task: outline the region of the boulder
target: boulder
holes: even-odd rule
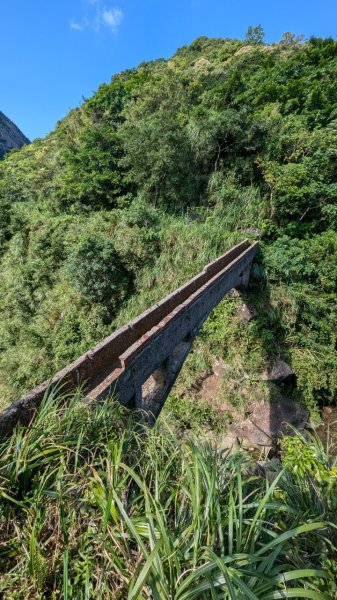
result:
[[[258,237],[262,236],[261,235],[261,231],[258,228],[254,227],[249,227],[245,229],[242,231],[246,234],[251,235]]]
[[[246,303],[244,303],[240,308],[238,312],[238,316],[242,322],[246,324],[258,316],[258,313],[255,308],[250,305]]]
[[[295,374],[291,367],[284,361],[281,359],[277,359],[270,368],[262,373],[261,378],[262,381],[269,381],[275,383],[280,383],[290,378],[295,377]]]
[[[239,449],[239,445],[238,440],[235,434],[231,432],[228,432],[220,441],[219,445],[222,450],[227,450],[230,452],[228,453],[233,453]]]
[[[249,323],[250,321],[258,316],[258,312],[255,308],[245,301],[245,296],[243,292],[236,289],[232,289],[228,295],[234,298],[240,298],[241,301],[238,306],[236,310],[236,316],[244,323]]]
[[[276,440],[286,434],[291,433],[293,427],[297,429],[307,428],[309,416],[309,412],[287,397],[283,396],[277,400],[271,401],[252,402],[248,409],[244,419],[238,420],[230,426],[229,433],[235,435],[242,444],[258,447],[265,447],[272,446]]]
[[[216,376],[220,378],[224,376],[226,372],[228,373],[230,369],[230,365],[227,364],[223,359],[219,358],[216,358],[214,362],[212,368],[213,372]]]

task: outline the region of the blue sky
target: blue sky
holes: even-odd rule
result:
[[[79,105],[83,97],[90,97],[101,82],[108,82],[113,74],[127,68],[133,67],[143,61],[172,55],[178,47],[188,44],[201,34],[211,37],[243,37],[249,25],[263,24],[268,42],[277,41],[286,30],[298,34],[336,37],[337,31],[337,0],[236,0],[4,0],[0,0],[1,61],[0,84],[0,109],[17,124],[30,139],[42,136],[52,130],[57,120],[65,116],[69,109]]]

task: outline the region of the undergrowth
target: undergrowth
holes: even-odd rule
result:
[[[284,446],[288,456],[272,475],[258,472],[245,453],[230,454],[216,448],[204,438],[190,437],[179,441],[166,421],[160,420],[152,430],[142,424],[141,415],[131,413],[110,401],[95,407],[82,404],[79,395],[67,400],[50,395],[46,397],[34,422],[28,427],[18,429],[0,445],[0,592],[6,600],[58,598],[81,600],[95,598],[176,600],[205,599],[270,600],[280,598],[310,598],[320,600],[336,597],[336,532],[332,507],[310,468],[298,473],[291,459],[295,451]],[[335,481],[329,490],[330,498],[336,498]],[[321,452],[319,460],[328,461],[327,455]],[[331,464],[325,468],[326,472],[334,468]]]

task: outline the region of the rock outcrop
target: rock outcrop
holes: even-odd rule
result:
[[[20,148],[24,145],[29,143],[28,139],[13,122],[0,111],[0,159],[10,150],[16,148]]]
[[[278,392],[275,384],[284,382],[296,376],[290,366],[279,358],[270,369],[265,371],[265,376],[260,378],[264,382],[273,384],[274,392],[272,396],[268,386],[260,390],[260,400],[249,400],[249,395],[244,397],[244,381],[253,382],[247,374],[243,372],[240,384],[245,401],[244,410],[234,406],[222,397],[221,386],[224,379],[230,376],[231,366],[219,358],[214,361],[211,374],[204,378],[198,390],[197,397],[211,403],[221,412],[226,413],[229,426],[226,435],[218,441],[223,448],[234,450],[239,447],[246,449],[268,449],[275,445],[284,435],[291,434],[294,429],[305,430],[310,427],[310,413],[284,394],[282,387]]]

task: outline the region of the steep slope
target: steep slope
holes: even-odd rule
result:
[[[298,386],[286,391],[313,409],[318,402],[334,400],[337,388],[336,313],[337,287],[337,83],[337,43],[331,39],[314,38],[303,44],[291,39],[270,46],[237,40],[199,38],[191,46],[180,49],[172,59],[155,61],[114,76],[110,84],[101,86],[95,95],[61,121],[49,136],[4,157],[0,164],[0,294],[2,305],[0,320],[0,396],[4,405],[75,358],[119,326],[200,270],[207,263],[243,237],[261,237],[262,255],[256,263],[249,300],[259,315],[247,326],[238,319],[238,298],[225,301],[207,323],[184,372],[191,382],[218,356],[230,367],[223,384],[223,394],[237,404],[243,404],[247,397],[273,396],[273,385],[260,380],[260,374],[279,357],[292,365]]]
[[[28,139],[13,122],[0,111],[0,159],[10,150],[16,148],[20,148],[24,145],[30,143]]]

